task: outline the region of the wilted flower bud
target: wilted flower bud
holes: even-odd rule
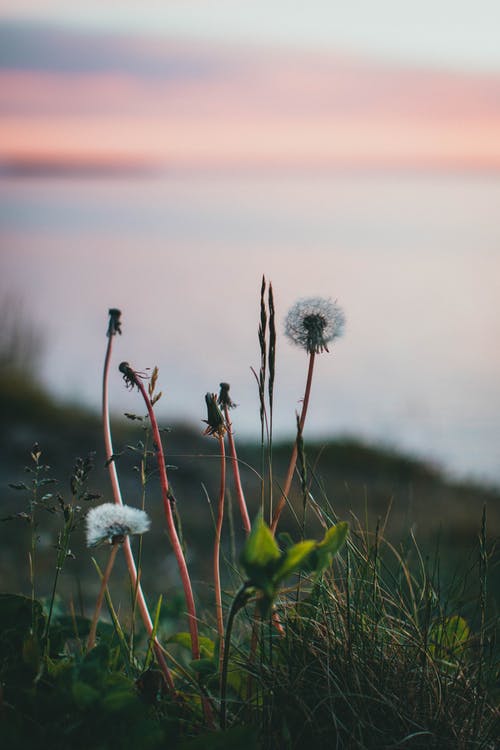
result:
[[[342,335],[345,322],[345,317],[341,308],[329,299],[315,297],[298,300],[289,311],[285,320],[285,333],[294,344],[303,348],[310,354],[316,354],[325,351],[329,352],[327,344]]]
[[[114,335],[117,333],[121,335],[121,311],[116,308],[112,308],[108,310],[109,317],[110,315],[107,336],[109,337]]]
[[[217,395],[209,392],[205,394],[205,399],[207,407],[207,419],[203,421],[208,425],[204,433],[206,435],[215,435],[220,437],[224,436],[226,429],[224,418],[220,409],[217,403]]]
[[[230,384],[225,382],[220,382],[220,390],[218,400],[218,404],[223,407],[227,407],[228,409],[235,408],[237,405],[232,400],[229,395]]]

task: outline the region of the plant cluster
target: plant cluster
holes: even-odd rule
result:
[[[254,371],[259,397],[261,429],[260,509],[252,524],[243,485],[230,412],[234,407],[228,382],[221,381],[219,393],[206,392],[206,436],[217,441],[220,462],[218,499],[215,507],[212,558],[213,609],[201,618],[186,556],[176,498],[171,487],[163,439],[154,408],[160,397],[157,368],[143,373],[126,361],[118,365],[126,387],[141,397],[147,416],[125,415],[147,422],[144,441],[139,444],[141,493],[136,505],[124,505],[111,429],[108,384],[114,337],[122,332],[121,313],[116,307],[109,310],[102,393],[104,442],[113,502],[94,505],[99,496],[86,489],[93,458],[78,459],[70,481],[71,502],[44,490],[51,482],[38,445],[32,449],[31,483],[14,486],[29,497],[27,510],[17,515],[30,525],[30,597],[0,594],[0,729],[8,747],[93,748],[269,748],[335,747],[342,748],[493,748],[498,724],[497,666],[492,630],[486,615],[487,548],[485,515],[481,534],[477,630],[460,614],[442,603],[438,581],[423,562],[415,575],[406,559],[385,543],[379,529],[372,535],[339,520],[327,502],[321,508],[309,492],[304,432],[316,358],[344,332],[344,314],[336,302],[317,298],[301,299],[287,314],[284,333],[308,354],[306,385],[297,424],[297,435],[283,483],[273,473],[273,412],[277,337],[273,291],[263,278],[260,299],[260,368]],[[182,589],[182,606],[186,627],[167,633],[162,623],[163,596],[152,608],[146,594],[147,574],[142,562],[142,537],[152,526],[146,508],[147,469],[153,461],[159,482],[169,553],[175,560]],[[71,555],[70,538],[84,518],[88,546],[109,549],[104,570],[93,560],[101,582],[92,619],[62,610],[56,603],[57,582],[65,561]],[[63,520],[56,547],[56,573],[50,598],[42,605],[36,587],[36,556],[40,507],[60,515]],[[225,590],[221,567],[224,521],[228,491],[227,468],[231,469],[244,538],[237,569],[229,570],[230,590]],[[113,603],[110,584],[119,551],[124,555],[130,582],[132,614],[127,624]],[[278,530],[280,519],[287,503],[297,518],[298,539]],[[307,538],[306,513],[313,513],[323,528],[322,539]],[[294,478],[300,486],[303,507],[297,512],[289,505]],[[111,623],[100,619],[106,601]],[[138,550],[132,547],[133,536],[139,536]]]

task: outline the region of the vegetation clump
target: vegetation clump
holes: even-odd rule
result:
[[[87,489],[95,458],[78,459],[70,479],[70,498],[61,495],[37,444],[32,448],[28,482],[13,483],[11,488],[27,497],[26,509],[1,519],[24,521],[29,529],[29,595],[0,593],[0,732],[8,748],[171,748],[180,750],[302,748],[435,748],[492,750],[499,735],[498,651],[495,644],[496,621],[489,613],[487,581],[493,557],[487,541],[484,510],[478,546],[477,564],[465,580],[444,585],[439,560],[423,556],[412,535],[405,549],[385,540],[385,522],[372,531],[355,520],[343,521],[325,492],[319,501],[312,490],[316,470],[308,463],[304,433],[316,359],[343,331],[344,315],[337,303],[316,298],[301,299],[291,310],[285,322],[285,333],[308,354],[306,384],[294,442],[283,481],[275,469],[272,423],[277,339],[273,291],[263,278],[260,301],[260,368],[254,372],[259,394],[261,438],[256,498],[245,488],[229,410],[235,407],[228,382],[220,382],[220,393],[207,392],[204,438],[216,446],[219,474],[211,527],[203,533],[212,539],[210,580],[195,586],[180,511],[155,407],[160,398],[158,369],[140,371],[127,361],[118,365],[125,383],[146,413],[125,415],[142,426],[143,440],[128,449],[134,455],[139,483],[135,504],[123,504],[121,451],[114,451],[110,416],[108,385],[114,337],[122,333],[121,310],[109,309],[102,395],[105,460],[113,502],[97,504],[101,495]],[[58,594],[61,576],[85,518],[89,547],[109,549],[105,570],[93,559],[99,579],[93,618],[86,616],[84,603],[93,593],[79,591],[79,601],[62,602]],[[150,565],[143,534],[160,523],[149,489],[152,478],[157,482],[166,532],[161,536],[169,558],[176,565],[177,592],[162,591],[155,602],[148,590],[161,588],[162,569]],[[43,520],[49,516],[58,520],[55,573],[49,595],[42,595],[38,569]],[[115,557],[128,576],[129,606],[114,601]],[[232,486],[237,498],[237,523],[230,503]],[[106,601],[109,618],[100,618]]]

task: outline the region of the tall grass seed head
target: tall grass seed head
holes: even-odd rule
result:
[[[105,503],[91,509],[86,518],[87,546],[92,547],[104,543],[115,544],[124,542],[127,536],[142,534],[149,530],[150,524],[150,519],[145,511],[130,506]]]
[[[342,335],[345,323],[345,317],[341,307],[329,299],[317,297],[299,299],[290,309],[285,320],[285,333],[292,343],[303,348],[310,354],[316,354],[329,351],[327,344]]]

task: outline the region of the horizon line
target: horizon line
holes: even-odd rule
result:
[[[485,162],[479,161],[440,159],[402,160],[389,163],[377,159],[360,161],[354,160],[330,159],[324,162],[284,161],[259,160],[250,162],[244,160],[232,161],[215,160],[204,164],[187,161],[171,163],[138,158],[109,158],[103,157],[85,158],[12,156],[0,157],[0,178],[10,177],[29,178],[35,177],[74,178],[111,178],[119,176],[143,178],[148,177],[152,179],[181,175],[211,175],[218,174],[222,176],[241,175],[288,175],[327,174],[343,175],[408,175],[495,176],[500,175],[500,161]]]

